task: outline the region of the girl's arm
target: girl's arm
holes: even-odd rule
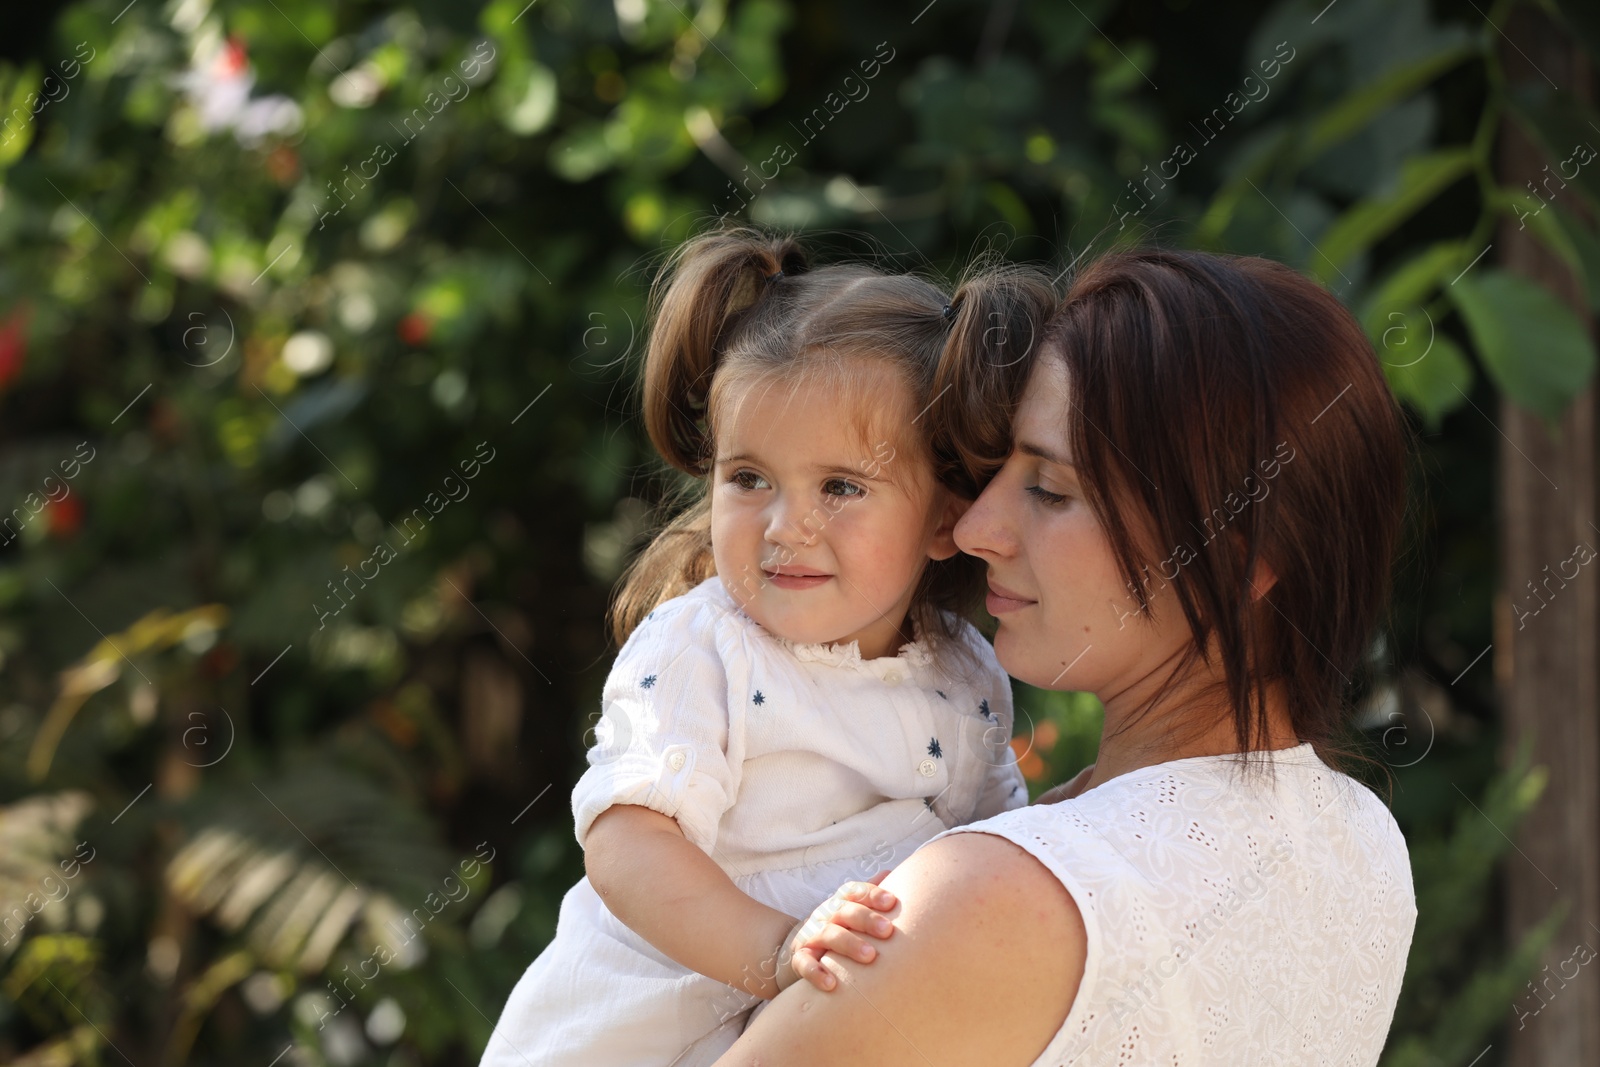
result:
[[[758,902],[737,888],[724,871],[697,845],[687,839],[675,819],[637,804],[619,804],[609,807],[594,820],[585,842],[585,864],[589,881],[616,918],[665,955],[689,969],[767,1000],[778,994],[778,956],[799,920]]]

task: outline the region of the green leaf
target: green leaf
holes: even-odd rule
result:
[[[1360,310],[1359,316],[1369,335],[1378,345],[1380,335],[1392,326],[1391,313],[1403,313],[1420,305],[1446,276],[1452,277],[1471,260],[1465,241],[1447,241],[1433,245],[1400,266],[1370,293]]]
[[[20,158],[31,144],[35,129],[34,112],[40,103],[37,93],[42,84],[40,73],[36,65],[30,64],[20,71],[14,71],[7,65],[0,65],[0,108],[4,108],[0,120],[0,172]]]
[[[1562,206],[1543,202],[1531,195],[1514,192],[1504,193],[1504,207],[1519,220],[1519,228],[1526,228],[1567,265],[1582,285],[1589,309],[1600,312],[1600,239],[1586,223]]]
[[[605,127],[598,123],[591,123],[571,130],[558,139],[550,148],[548,159],[552,171],[569,182],[583,182],[612,167],[616,161],[616,154],[607,139]]]
[[[1459,406],[1470,391],[1475,376],[1470,362],[1455,343],[1439,332],[1437,321],[1422,303],[1445,279],[1453,277],[1470,259],[1470,251],[1463,240],[1436,243],[1400,266],[1369,294],[1358,314],[1381,360],[1384,372],[1395,395],[1419,413],[1430,429],[1436,428],[1444,416]]]
[[[1450,338],[1438,332],[1434,323],[1419,308],[1410,315],[1399,314],[1380,335],[1377,344],[1385,376],[1397,398],[1408,404],[1421,415],[1429,429],[1436,429],[1443,417],[1461,405],[1470,393],[1475,377],[1470,361]]]
[[[557,102],[557,80],[553,71],[535,60],[516,65],[507,71],[506,76],[497,80],[491,92],[497,115],[505,126],[512,132],[526,136],[534,134],[545,128],[554,116]]]
[[[1087,42],[1096,36],[1096,27],[1102,24],[1104,16],[1114,7],[1108,0],[1082,0],[1074,6],[1067,6],[1053,0],[1033,0],[1024,7],[1024,17],[1044,52],[1046,60],[1053,66],[1060,66],[1077,57]]]
[[[1330,226],[1319,242],[1320,257],[1313,263],[1313,272],[1325,283],[1345,263],[1391,232],[1444,189],[1471,171],[1475,162],[1469,149],[1453,148],[1432,153],[1410,161],[1402,169],[1395,191],[1387,195],[1366,199],[1356,204]]]
[[[1510,399],[1548,419],[1555,419],[1591,379],[1595,366],[1595,350],[1585,327],[1569,307],[1542,286],[1502,270],[1489,269],[1460,278],[1448,290],[1469,329],[1477,351],[1489,375]]]
[[[1008,183],[999,180],[986,183],[984,187],[984,199],[1005,221],[1007,225],[1017,232],[1027,232],[1033,228],[1033,222],[1025,202]]]
[[[1504,193],[1496,205],[1501,212],[1519,221],[1519,229],[1526,229],[1565,264],[1582,282],[1585,278],[1585,268],[1575,245],[1552,211],[1546,212],[1542,203],[1533,196],[1511,192]]]
[[[1439,51],[1413,62],[1397,66],[1369,83],[1363,84],[1333,104],[1311,123],[1310,132],[1304,147],[1303,158],[1313,158],[1325,149],[1350,137],[1386,110],[1413,94],[1443,73],[1480,51],[1476,44],[1462,43]]]

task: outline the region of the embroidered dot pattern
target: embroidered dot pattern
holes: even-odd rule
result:
[[[755,623],[716,577],[656,606],[618,651],[599,702],[608,729],[629,727],[632,734],[593,760],[573,792],[574,822],[580,841],[595,817],[609,805],[632,802],[668,814],[734,878],[756,871],[765,889],[806,913],[845,881],[897,863],[948,826],[964,824],[1027,804],[1028,788],[1015,761],[996,759],[995,722],[1009,726],[1012,708],[993,649],[969,622],[960,624],[983,669],[970,679],[944,674],[924,642],[905,645],[890,663],[862,659],[858,643],[809,645],[786,642]],[[513,1015],[531,1019],[530,1033],[556,1035],[540,1051],[562,1047],[564,1020],[581,1016],[549,988],[539,988]],[[725,1021],[750,1007],[731,988],[704,998],[697,987],[681,993],[694,1012],[713,1007]],[[806,782],[828,784],[822,808]],[[722,819],[729,803],[739,806],[740,819]],[[579,942],[558,935],[555,952]]]

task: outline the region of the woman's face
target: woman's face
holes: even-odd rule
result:
[[[1014,424],[1011,452],[1000,471],[955,526],[954,537],[959,549],[987,561],[990,592],[985,606],[1000,622],[994,643],[999,662],[1013,677],[1040,688],[1093,692],[1107,703],[1122,695],[1145,697],[1161,668],[1190,645],[1192,639],[1171,587],[1150,588],[1151,612],[1143,615],[1119,570],[1107,535],[1085,500],[1072,461],[1068,440],[1069,384],[1063,359],[1047,346],[1032,369]]]

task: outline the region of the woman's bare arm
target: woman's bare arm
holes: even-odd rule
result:
[[[1025,1067],[1038,1057],[1064,1021],[1082,977],[1086,955],[1086,935],[1078,908],[1060,881],[1027,852],[1002,838],[978,832],[945,837],[915,852],[882,883],[900,900],[889,913],[896,930],[869,966],[826,954],[825,963],[839,978],[841,987],[826,993],[797,982],[774,1000],[719,1062],[717,1067],[785,1067],[826,1063],[835,1067],[921,1067],[970,1064]]]
[[[594,820],[585,842],[585,868],[591,884],[616,918],[668,957],[697,972],[768,1000],[777,995],[777,952],[798,920],[762,904],[742,892],[702,849],[685,838],[675,819],[641,805],[623,804],[611,806]]]

